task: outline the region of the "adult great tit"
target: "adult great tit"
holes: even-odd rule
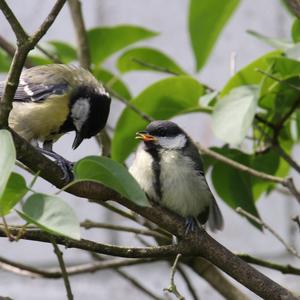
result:
[[[138,132],[136,138],[144,141],[137,151],[135,159],[129,170],[151,200],[186,218],[186,232],[193,230],[198,222],[204,224],[208,221],[209,227],[213,230],[221,230],[223,227],[223,218],[215,199],[206,181],[204,174],[202,160],[196,146],[188,135],[178,126],[174,123],[169,121],[154,121],[149,124],[144,131]]]
[[[60,64],[37,66],[23,71],[13,101],[13,108],[9,116],[9,126],[27,141],[33,143],[39,141],[43,142],[43,149],[39,149],[45,154],[54,157],[62,167],[64,165],[63,158],[52,151],[52,145],[59,137],[68,132],[75,131],[76,135],[72,146],[75,150],[85,138],[89,138],[97,134],[105,125],[107,121],[110,109],[111,98],[102,85],[94,77],[90,72],[82,68]],[[0,99],[3,92],[4,82],[0,82]]]

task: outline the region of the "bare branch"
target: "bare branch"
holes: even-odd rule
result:
[[[85,228],[85,229],[100,228],[113,230],[126,232],[138,234],[145,235],[165,240],[165,241],[170,242],[170,239],[164,235],[161,234],[155,231],[151,230],[144,229],[126,226],[123,226],[111,224],[97,222],[93,222],[89,220],[85,220],[85,221],[81,223],[81,226]]]
[[[251,220],[260,225],[267,230],[282,244],[283,244],[287,251],[291,253],[293,255],[299,258],[300,258],[300,254],[291,246],[289,246],[279,234],[271,227],[263,221],[250,213],[246,211],[240,207],[239,207],[235,209],[239,214]]]
[[[286,3],[298,18],[300,18],[300,1],[298,0],[285,0]]]
[[[18,43],[7,78],[3,93],[1,100],[0,113],[0,128],[8,128],[8,117],[10,112],[12,108],[12,100],[18,85],[19,79],[21,72],[26,60],[28,53],[38,42],[47,31],[54,21],[58,14],[62,8],[66,0],[58,0],[49,14],[36,33],[29,38],[18,21],[4,0],[0,0],[0,8],[4,14],[11,26],[14,31],[17,38]]]
[[[177,268],[178,271],[182,277],[186,284],[189,291],[191,295],[194,300],[199,300],[199,299],[195,290],[188,276],[185,271],[181,265],[178,265]]]
[[[204,147],[198,144],[197,145],[199,150],[203,153],[236,169],[249,174],[258,178],[280,184],[286,188],[295,196],[296,200],[300,203],[300,194],[298,190],[296,188],[294,182],[292,178],[283,178],[267,174],[268,173],[261,172],[228,158],[210,149]]]
[[[200,257],[196,257],[187,262],[187,263],[191,269],[205,280],[218,292],[226,299],[235,300],[250,300],[246,294],[241,291],[231,282],[212,264],[206,260]]]
[[[0,0],[0,8],[11,27],[14,32],[17,39],[18,44],[22,44],[27,42],[28,36],[16,17],[7,4],[5,0]]]
[[[141,249],[132,252],[125,248],[117,247],[117,252],[119,256],[138,257],[145,256],[145,251],[149,256],[162,257],[165,255],[171,256],[181,252],[184,255],[200,255],[220,268],[238,281],[263,298],[269,298],[275,300],[281,300],[282,297],[287,296],[292,297],[289,299],[297,299],[290,292],[244,262],[214,240],[202,229],[198,228],[187,236],[184,236],[185,228],[184,220],[175,214],[159,206],[153,207],[141,207],[122,197],[110,189],[98,183],[86,182],[74,185],[66,191],[78,196],[90,199],[99,204],[103,201],[114,199],[124,206],[137,213],[177,236],[182,238],[181,243],[174,248],[174,245],[157,248]],[[36,172],[40,170],[41,176],[59,188],[63,187],[65,183],[61,178],[62,174],[60,168],[54,163],[42,155],[33,147],[24,141],[17,135],[13,133],[15,143],[19,160]],[[99,250],[99,253],[111,253],[114,248],[96,245],[89,241],[83,248],[82,242],[66,240],[57,237],[60,243],[69,246],[75,247],[79,246],[83,249],[90,251],[95,251]],[[30,237],[26,231],[24,238],[48,241],[47,235],[43,234],[43,238],[33,235],[30,231]]]
[[[166,291],[175,295],[177,299],[181,300],[185,300],[186,299],[182,296],[178,290],[174,279],[177,267],[178,262],[182,254],[178,253],[176,257],[173,265],[171,269],[171,271],[170,280],[168,288],[165,288],[164,291]]]
[[[116,269],[115,272],[121,276],[121,277],[125,279],[138,289],[151,298],[155,300],[164,300],[164,299],[156,295],[143,285],[137,280],[131,276],[126,272],[123,271],[119,269]]]
[[[58,260],[61,271],[65,286],[68,300],[72,300],[74,299],[69,280],[68,275],[63,258],[63,253],[61,252],[54,239],[52,240],[51,238],[51,242],[53,246],[55,255],[56,255]]]
[[[82,5],[80,0],[68,0],[68,2],[73,22],[76,35],[77,42],[78,48],[78,54],[79,60],[81,67],[85,68],[86,69],[90,69],[90,54],[89,45],[86,33],[84,21],[82,13],[81,6]]]
[[[300,269],[290,265],[283,265],[273,262],[254,257],[248,254],[236,254],[245,261],[249,263],[254,264],[271,269],[273,269],[279,271],[284,274],[287,274],[300,275]]]
[[[92,273],[108,269],[112,269],[120,267],[149,263],[157,260],[150,258],[142,259],[131,259],[112,259],[104,261],[95,261],[88,263],[72,266],[66,268],[68,275],[71,276],[78,275],[86,273]],[[19,275],[24,276],[35,277],[39,277],[51,279],[55,279],[62,278],[62,273],[60,268],[41,269],[26,265],[0,257],[0,268]]]

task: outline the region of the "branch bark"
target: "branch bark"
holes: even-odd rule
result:
[[[16,36],[17,40],[17,48],[14,55],[8,74],[2,98],[1,97],[0,116],[0,128],[8,128],[8,117],[10,112],[12,108],[12,101],[16,90],[18,85],[20,75],[28,54],[31,49],[35,47],[38,42],[45,34],[49,28],[53,23],[58,14],[62,8],[66,0],[57,0],[51,11],[45,20],[37,31],[33,35],[29,37],[23,28],[18,21],[9,7],[4,0],[0,0],[0,8],[5,16],[7,20],[10,24]]]

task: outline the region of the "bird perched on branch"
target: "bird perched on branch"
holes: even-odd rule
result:
[[[107,121],[110,109],[111,100],[109,95],[105,90],[101,83],[98,82],[90,72],[82,68],[60,64],[53,64],[34,67],[23,71],[13,101],[13,108],[9,116],[9,126],[27,141],[37,145],[37,141],[43,142],[43,149],[39,150],[45,154],[54,158],[62,168],[66,178],[70,166],[69,162],[64,159],[52,150],[52,146],[55,141],[64,134],[71,131],[75,131],[76,135],[72,146],[75,150],[85,138],[89,138],[97,134],[105,125]],[[5,82],[0,82],[0,99],[2,95]]]
[[[154,121],[149,124],[145,130],[137,133],[136,138],[142,140],[143,144],[138,150],[134,161],[129,170],[134,177],[151,200],[186,218],[186,231],[194,230],[197,223],[204,224],[208,222],[209,227],[214,230],[223,228],[223,218],[215,199],[205,179],[202,162],[200,155],[197,148],[188,135],[178,126],[174,123],[169,121]]]

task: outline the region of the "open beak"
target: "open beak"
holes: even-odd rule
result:
[[[141,140],[143,140],[145,142],[149,142],[158,140],[154,137],[155,136],[149,134],[144,131],[141,131],[136,133],[136,137],[134,138]]]
[[[80,132],[76,132],[76,134],[72,147],[74,151],[79,145],[80,145],[84,138],[81,134]]]

